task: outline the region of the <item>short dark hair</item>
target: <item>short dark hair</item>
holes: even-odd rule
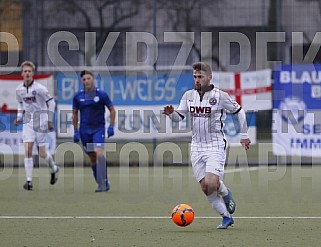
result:
[[[82,70],[84,71],[81,71],[80,75],[81,79],[84,75],[88,74],[92,76],[93,78],[94,76],[94,74],[92,72],[87,70]]]
[[[203,71],[207,74],[210,75],[212,74],[212,70],[209,64],[202,62],[197,62],[192,65],[192,66],[194,70],[199,71]]]

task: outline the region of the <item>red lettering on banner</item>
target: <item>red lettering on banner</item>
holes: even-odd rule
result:
[[[3,104],[1,108],[0,108],[3,113],[17,113],[17,110],[15,109],[8,109],[7,104]]]

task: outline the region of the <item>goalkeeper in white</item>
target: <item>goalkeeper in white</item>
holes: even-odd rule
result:
[[[15,125],[19,125],[22,121],[23,125],[22,138],[24,143],[25,155],[24,163],[27,182],[23,186],[24,189],[29,190],[33,189],[32,179],[33,167],[34,166],[33,162],[32,153],[34,142],[38,143],[39,149],[39,154],[49,165],[51,169],[50,174],[51,172],[50,184],[55,184],[56,183],[59,170],[54,161],[50,153],[46,150],[47,136],[48,132],[53,130],[53,115],[55,108],[55,102],[52,96],[48,92],[47,88],[33,80],[35,65],[29,61],[24,61],[21,66],[21,74],[23,78],[23,82],[16,88],[16,95],[18,103],[18,111],[16,120],[14,122]]]
[[[200,184],[203,191],[212,207],[223,217],[222,222],[217,228],[220,229],[226,229],[234,223],[232,216],[235,210],[236,204],[230,191],[223,182],[224,168],[226,157],[226,150],[227,142],[223,130],[224,122],[226,118],[226,112],[232,113],[237,115],[241,129],[241,138],[240,142],[245,149],[248,150],[251,142],[247,133],[248,128],[247,125],[245,112],[239,104],[226,93],[214,87],[210,82],[212,78],[212,72],[211,68],[208,64],[201,62],[193,64],[194,89],[185,92],[176,111],[171,105],[164,107],[163,113],[169,116],[173,121],[177,122],[184,119],[184,117],[191,117],[192,123],[191,161],[194,175]]]

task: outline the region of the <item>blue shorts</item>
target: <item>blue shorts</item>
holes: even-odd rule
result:
[[[104,148],[105,140],[105,128],[100,128],[90,133],[89,134],[87,130],[86,133],[80,131],[80,136],[82,144],[84,148],[84,149],[87,153],[94,152],[95,148]]]

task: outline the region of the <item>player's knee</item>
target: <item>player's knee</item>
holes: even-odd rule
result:
[[[203,178],[200,182],[201,189],[205,195],[207,192],[206,193],[207,190],[207,184],[205,183],[205,179]]]
[[[44,159],[47,157],[47,152],[45,147],[41,146],[40,148],[39,146],[39,156]]]
[[[220,185],[219,180],[219,176],[218,176],[214,174],[208,174],[208,176],[206,176],[205,180],[208,185],[208,187],[214,191],[218,191]]]
[[[99,157],[103,156],[104,154],[104,150],[102,149],[96,149],[95,152],[96,152],[96,156]]]
[[[218,190],[218,188],[215,183],[209,183],[207,186],[207,191],[206,195],[210,195]]]
[[[206,183],[205,185],[201,186],[203,193],[208,196],[209,195],[211,194],[208,189],[208,187]]]
[[[25,152],[25,157],[28,158],[32,158],[33,146],[32,145],[28,145],[28,144],[24,146]]]
[[[204,194],[206,194],[207,188],[206,184],[204,183],[202,184],[201,182],[201,188]]]
[[[215,191],[217,190],[213,184],[203,181],[203,183],[201,183],[201,188],[204,194],[206,195],[210,195]]]
[[[215,191],[218,191],[220,186],[220,182],[219,179],[215,179],[215,181],[213,183],[213,187]]]

